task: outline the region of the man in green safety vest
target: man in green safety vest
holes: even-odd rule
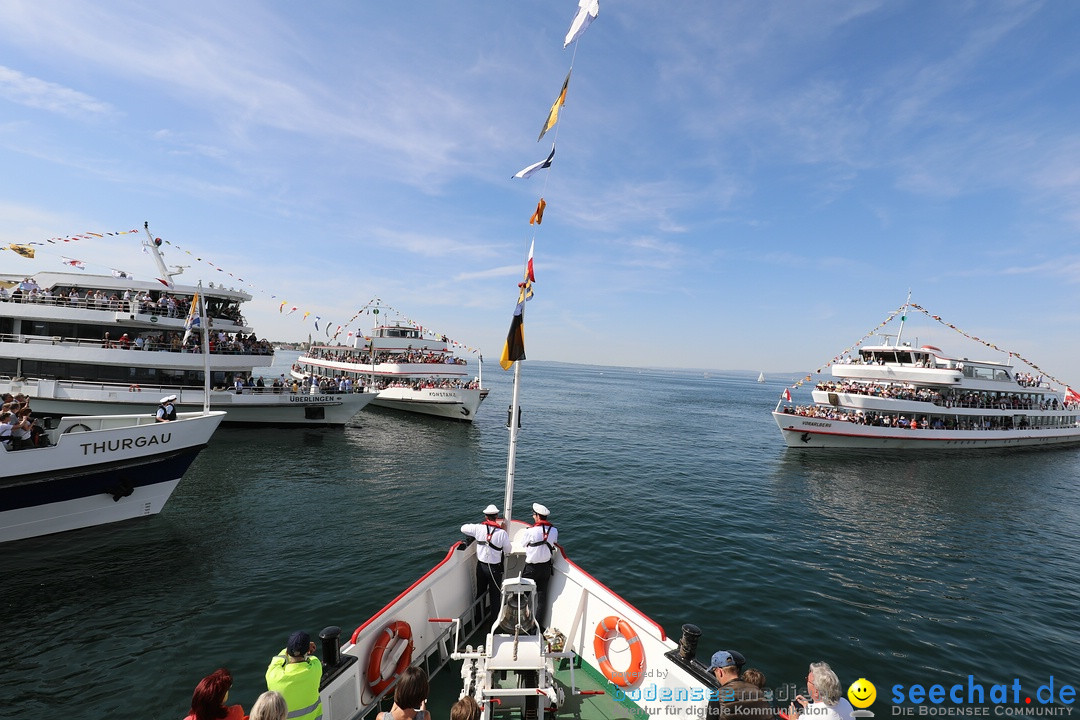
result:
[[[288,716],[289,720],[322,720],[322,711],[319,689],[322,673],[322,664],[318,657],[314,656],[316,646],[305,631],[297,631],[290,636],[286,648],[271,660],[265,675],[268,689],[279,693],[284,697],[289,711]]]

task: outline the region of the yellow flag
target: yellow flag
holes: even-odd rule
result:
[[[538,141],[543,138],[544,134],[554,126],[557,122],[560,109],[565,102],[569,81],[572,70],[568,72],[560,93],[558,97],[550,109],[549,114],[538,138]]]
[[[10,249],[23,257],[31,259],[35,257],[35,250],[30,246],[13,243],[9,245]]]

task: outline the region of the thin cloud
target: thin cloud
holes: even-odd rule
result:
[[[17,104],[75,118],[84,118],[88,116],[110,116],[116,111],[108,104],[79,91],[37,78],[28,76],[12,68],[0,66],[0,97]]]

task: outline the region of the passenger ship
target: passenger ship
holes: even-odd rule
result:
[[[940,348],[928,345],[915,347],[900,340],[903,326],[893,342],[859,347],[858,355],[831,365],[832,381],[819,382],[812,393],[813,404],[805,407],[792,404],[787,391],[772,414],[788,447],[813,448],[992,448],[1060,445],[1080,442],[1080,396],[1068,388],[1056,391],[1047,380],[1016,369],[1012,364],[947,356]]]
[[[377,393],[371,405],[472,423],[479,405],[489,392],[482,387],[482,369],[478,363],[475,376],[466,359],[455,356],[446,337],[429,337],[420,327],[413,324],[394,323],[375,327],[370,338],[358,338],[354,346],[330,345],[313,345],[297,361],[292,370],[292,377],[307,382],[313,376],[347,377]]]
[[[82,415],[129,414],[153,411],[161,396],[175,394],[177,411],[201,411],[204,403],[204,359],[197,346],[198,331],[192,332],[192,346],[181,347],[192,299],[201,288],[173,284],[181,269],[167,270],[160,249],[160,239],[153,239],[148,230],[143,246],[156,262],[162,280],[137,281],[129,277],[46,271],[31,276],[0,274],[0,380],[0,392],[26,393],[38,415]],[[283,388],[243,388],[239,394],[233,390],[236,377],[250,378],[254,368],[272,364],[273,348],[267,341],[257,339],[241,314],[241,305],[252,297],[244,292],[211,284],[201,290],[210,330],[210,407],[228,412],[224,424],[342,426],[373,399],[372,394],[289,392]]]

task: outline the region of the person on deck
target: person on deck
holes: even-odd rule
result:
[[[508,534],[498,519],[499,509],[494,504],[490,504],[484,509],[485,520],[478,524],[465,524],[461,526],[461,532],[477,540],[476,596],[481,598],[486,590],[490,599],[490,608],[498,608],[503,576],[503,553],[509,542]]]
[[[184,720],[244,720],[245,716],[241,705],[237,704],[226,706],[233,679],[229,671],[224,668],[220,668],[200,681],[193,693],[190,713]]]
[[[720,650],[712,656],[709,670],[715,677],[719,686],[708,705],[706,716],[709,720],[727,716],[774,718],[774,711],[759,687],[740,678],[740,671],[746,660],[739,652]]]
[[[535,502],[532,506],[534,524],[523,532],[522,539],[525,545],[525,566],[521,577],[534,579],[537,587],[537,620],[542,628],[545,627],[547,590],[553,570],[552,560],[559,530],[548,521],[549,511],[547,507]]]
[[[159,407],[156,413],[156,422],[165,422],[174,421],[178,418],[173,403],[177,400],[177,395],[169,395],[161,399]]]
[[[314,656],[315,644],[305,631],[297,631],[290,636],[287,646],[271,660],[265,675],[268,690],[276,691],[284,697],[289,710],[288,717],[292,720],[319,720],[322,716],[322,709],[319,688],[322,675],[322,664],[318,657]]]
[[[853,709],[849,701],[843,697],[843,689],[837,676],[827,662],[815,662],[810,664],[807,679],[809,698],[799,694],[789,709],[789,715],[799,711],[801,718],[815,718],[819,720],[851,720]]]
[[[404,670],[394,690],[394,701],[391,711],[382,712],[377,715],[377,720],[429,720],[426,704],[429,693],[429,678],[423,669],[414,666],[410,666]]]

